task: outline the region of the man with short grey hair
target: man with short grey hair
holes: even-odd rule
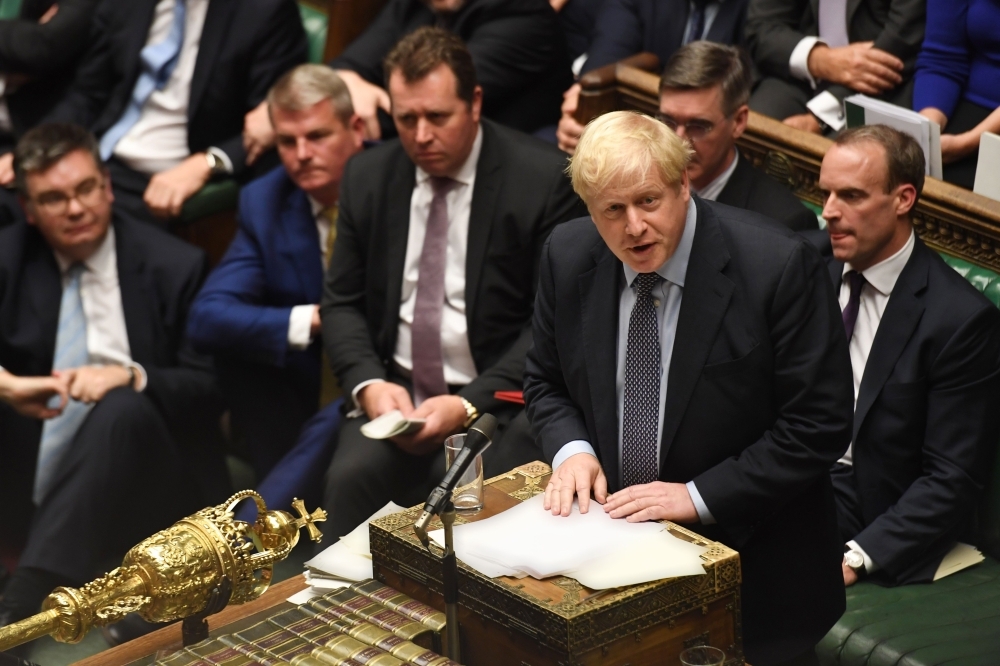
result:
[[[333,381],[322,381],[319,307],[323,278],[335,240],[341,177],[346,162],[362,149],[363,122],[355,112],[347,88],[337,73],[325,65],[305,64],[286,73],[269,91],[267,100],[282,165],[241,190],[238,232],[223,260],[209,278],[193,306],[188,331],[197,349],[216,355],[221,384],[230,404],[233,429],[243,436],[258,478],[262,478],[295,442],[304,423],[316,413],[320,403],[321,385],[328,387],[325,402],[330,402]]]
[[[752,77],[749,59],[743,48],[698,40],[681,47],[668,61],[661,78],[659,119],[688,141],[694,153],[688,171],[692,188],[700,197],[763,214],[796,231],[818,228],[817,217],[804,206],[787,187],[783,187],[739,154],[736,143],[747,128]]]

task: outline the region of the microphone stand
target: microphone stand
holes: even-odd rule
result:
[[[441,557],[442,567],[443,594],[446,606],[446,634],[445,656],[455,662],[460,663],[460,643],[458,613],[458,574],[457,559],[454,547],[453,528],[456,512],[449,490],[440,518],[444,529],[445,547]],[[426,511],[414,524],[414,530],[422,544],[433,554],[426,530],[430,516]]]

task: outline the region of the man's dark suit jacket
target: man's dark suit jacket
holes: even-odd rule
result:
[[[792,80],[789,64],[791,53],[802,38],[818,35],[818,0],[750,0],[746,22],[746,45],[756,66],[763,75]],[[873,41],[875,46],[894,55],[904,62],[904,80],[912,75],[917,55],[923,40],[925,23],[925,0],[847,0],[848,36],[851,42]],[[843,86],[829,86],[829,90],[840,99],[851,92]]]
[[[43,26],[37,22],[53,4],[52,0],[24,0],[19,19],[0,21],[0,72],[25,75],[30,79],[5,96],[11,116],[14,137],[19,137],[48,113],[63,96],[72,80],[79,58],[86,48],[93,11],[98,0],[60,0],[57,15]],[[13,147],[0,145],[0,152]]]
[[[531,322],[537,279],[538,258],[546,238],[555,225],[579,215],[585,210],[563,172],[566,156],[550,145],[484,119],[482,123],[483,138],[471,205],[467,250],[465,294],[469,344],[479,377],[458,392],[483,413],[510,408],[494,398],[495,391],[521,389],[525,354],[531,340]],[[403,271],[408,237],[410,203],[415,181],[415,168],[397,139],[355,156],[347,165],[342,182],[337,242],[327,275],[321,309],[325,348],[346,395],[362,381],[388,378],[396,346]]]
[[[691,528],[741,552],[743,625],[747,662],[766,665],[790,659],[815,645],[845,610],[841,565],[843,547],[838,535],[829,468],[844,452],[850,440],[852,398],[850,360],[839,309],[821,257],[806,241],[757,214],[696,198],[697,222],[669,370],[660,457],[660,481],[684,483],[693,480],[717,524]],[[534,341],[526,360],[524,392],[533,431],[550,462],[562,446],[573,440],[590,441],[603,465],[610,492],[622,488],[618,467],[618,419],[615,397],[619,300],[624,283],[623,266],[603,242],[589,217],[557,227],[543,251],[534,321]]]
[[[976,508],[990,470],[1000,430],[1000,311],[917,237],[913,252],[897,281],[880,322],[865,369],[855,410],[852,456],[855,483],[866,528],[853,538],[880,567],[873,578],[877,583],[898,584],[931,582],[941,561],[957,540],[974,539]],[[833,284],[840,289],[844,264],[830,258],[829,271]]]
[[[373,23],[330,64],[334,68],[354,71],[371,83],[384,86],[382,61],[399,40],[420,27],[438,25],[445,27],[462,39],[471,53],[478,80],[484,91],[483,114],[494,121],[527,132],[558,121],[563,92],[573,83],[570,63],[563,33],[557,17],[547,0],[467,0],[456,13],[439,21],[423,0],[389,0]],[[382,116],[384,136],[395,136],[396,132],[388,116]]]
[[[185,337],[187,311],[207,273],[205,253],[152,226],[117,217],[114,222],[121,298],[132,359],[146,370],[148,382],[144,392],[157,407],[178,443],[192,460],[191,465],[207,497],[212,497],[226,478],[215,434],[222,405],[213,375],[211,360],[193,352]],[[62,291],[60,272],[52,250],[35,228],[21,222],[0,231],[0,366],[19,376],[48,376],[52,369]],[[39,442],[43,422],[14,414],[4,425],[6,442]]]
[[[690,0],[606,0],[598,13],[587,59],[582,71],[585,73],[644,51],[655,53],[664,64],[682,45],[689,18]],[[706,36],[706,40],[726,44],[741,44],[743,39],[743,26],[746,18],[747,0],[726,0],[721,6]]]
[[[818,221],[816,215],[802,204],[788,188],[782,186],[765,173],[757,169],[745,158],[740,155],[736,168],[725,186],[716,199],[720,203],[756,212],[776,220],[795,231],[818,229]]]
[[[188,114],[188,147],[193,154],[214,146],[229,155],[237,174],[245,168],[245,153],[242,140],[244,116],[264,99],[271,85],[288,70],[307,61],[307,44],[297,4],[294,0],[211,0],[207,11],[191,86]],[[127,107],[140,72],[140,53],[145,45],[157,0],[102,0],[94,17],[90,46],[80,65],[75,79],[67,94],[48,119],[78,123],[90,129],[99,137],[118,121]]]

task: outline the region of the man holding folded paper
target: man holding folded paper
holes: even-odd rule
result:
[[[533,431],[555,471],[545,496],[545,509],[568,516],[576,496],[582,512],[593,509],[590,493],[612,517],[638,521],[668,518],[738,550],[741,556],[744,643],[748,662],[759,665],[816,663],[813,647],[842,614],[845,604],[840,564],[842,556],[828,470],[849,445],[852,419],[851,366],[836,299],[820,255],[805,241],[760,215],[693,197],[686,171],[691,154],[682,140],[659,121],[627,111],[600,116],[586,128],[571,164],[572,183],[592,215],[557,227],[543,250],[533,326],[534,338],[525,366],[525,397]]]

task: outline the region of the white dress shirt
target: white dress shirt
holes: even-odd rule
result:
[[[894,287],[914,248],[914,233],[912,232],[903,247],[890,257],[861,272],[866,281],[861,290],[858,316],[849,346],[853,375],[854,397],[855,407],[868,358],[882,317]],[[878,567],[856,542],[850,541],[848,545],[863,555],[866,569],[870,574]],[[842,310],[847,306],[850,296],[850,286],[847,280],[843,280],[840,290],[839,301]],[[852,455],[853,442],[839,462],[844,464],[853,465]],[[845,264],[844,274],[853,269],[850,264]]]
[[[311,330],[313,315],[317,304],[305,304],[292,307],[289,320],[288,337],[289,348],[298,351],[305,350],[312,341]],[[330,231],[330,221],[321,213],[326,207],[311,196],[307,195],[318,233],[320,253],[321,257],[326,244]]]
[[[740,158],[738,150],[734,150],[735,155],[729,166],[718,176],[702,190],[694,190],[699,197],[706,200],[716,201],[719,196],[728,183],[737,166],[737,163]]]
[[[186,0],[185,28],[182,46],[177,64],[163,89],[154,91],[143,107],[140,118],[115,146],[113,155],[135,170],[148,175],[168,170],[178,165],[191,154],[188,145],[187,116],[192,82],[209,0]],[[164,41],[170,33],[176,0],[159,0],[155,7],[153,20],[146,41],[145,46]]]
[[[146,387],[147,377],[145,370],[132,360],[122,302],[118,271],[114,228],[110,227],[104,241],[90,258],[83,262],[85,269],[81,275],[80,284],[81,299],[86,319],[88,362],[94,365],[119,365],[133,368],[137,375],[136,387],[140,392]],[[62,275],[64,290],[68,282],[67,272],[73,261],[56,252],[55,256]]]
[[[466,385],[478,376],[468,339],[465,290],[467,244],[472,199],[477,167],[482,145],[482,131],[479,127],[470,155],[458,171],[450,176],[460,184],[451,189],[446,197],[449,221],[445,278],[445,299],[441,321],[441,340],[445,382],[451,385]],[[394,361],[402,368],[412,371],[411,329],[415,309],[420,260],[433,194],[429,174],[417,166],[416,183],[411,197],[409,229],[402,281],[399,321]]]

